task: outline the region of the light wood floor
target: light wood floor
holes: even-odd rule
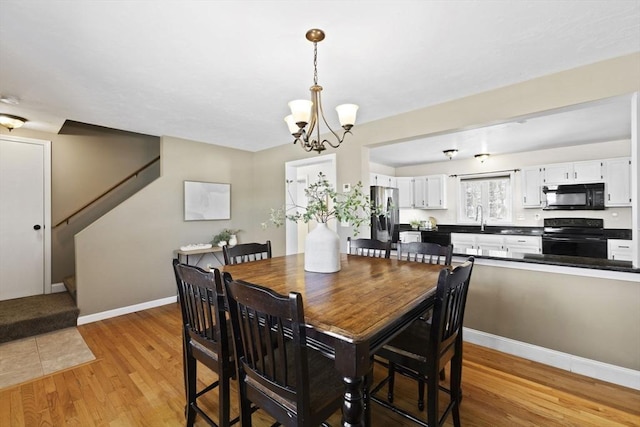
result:
[[[184,424],[183,410],[184,400],[179,309],[177,303],[82,326],[78,329],[97,358],[93,362],[16,386],[0,390],[0,426],[179,426]],[[461,413],[462,426],[640,426],[640,392],[569,373],[467,343],[465,348]],[[375,404],[373,408],[373,426],[403,426],[412,424]],[[397,379],[396,403],[414,409],[415,385],[408,380]],[[255,426],[271,425],[272,420],[259,410],[253,417]],[[206,382],[216,377],[203,368],[202,377]],[[329,421],[334,426],[340,425],[340,414],[336,413]],[[236,398],[232,402],[232,413],[237,414]],[[215,411],[215,399],[211,399],[211,410]],[[380,370],[375,370],[377,379],[384,373]],[[205,425],[199,419],[197,425]]]

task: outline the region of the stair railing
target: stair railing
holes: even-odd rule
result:
[[[131,179],[135,177],[142,172],[160,160],[160,156],[157,157],[140,168],[117,183],[95,198],[78,209],[61,221],[52,228],[56,228],[64,223],[68,224],[70,219],[82,212],[82,211],[95,203],[121,186]]]

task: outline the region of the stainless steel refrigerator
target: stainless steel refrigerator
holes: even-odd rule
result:
[[[371,223],[371,238],[383,241],[393,240],[394,231],[399,221],[398,194],[398,189],[396,188],[377,186],[370,186],[370,194],[372,205],[379,208],[380,214],[372,216]]]

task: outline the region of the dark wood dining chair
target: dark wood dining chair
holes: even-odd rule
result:
[[[387,376],[371,392],[370,399],[424,426],[442,426],[451,412],[455,427],[460,427],[459,409],[461,398],[462,352],[463,348],[462,328],[467,295],[475,258],[470,257],[467,261],[454,269],[443,268],[439,275],[431,322],[415,321],[404,331],[379,350],[376,355],[387,360],[392,368]],[[427,423],[403,409],[393,406],[393,396],[394,378],[396,372],[415,379],[425,381],[427,385]],[[439,373],[448,363],[450,367],[449,389],[439,385]],[[439,413],[439,389],[447,392],[450,398],[441,417]],[[374,395],[386,384],[388,384],[388,396],[386,401]],[[424,389],[420,389],[418,400],[419,410],[424,409]]]
[[[268,239],[265,244],[257,243],[252,243],[240,244],[230,247],[227,245],[223,246],[223,252],[225,265],[237,264],[271,258],[272,254],[271,244]]]
[[[173,263],[177,283],[183,326],[183,345],[184,375],[186,395],[186,426],[193,426],[197,413],[210,425],[229,426],[239,420],[230,420],[230,394],[229,383],[235,372],[231,338],[225,314],[225,303],[222,291],[223,287],[219,269],[208,272],[198,267],[180,263],[174,258]],[[215,388],[218,388],[218,423],[217,425],[198,403],[199,398]],[[198,391],[197,386],[197,360],[218,375],[218,380]]]
[[[400,260],[405,260],[409,261],[450,266],[453,253],[453,245],[451,244],[445,246],[434,243],[426,242],[415,242],[403,243],[399,242],[397,245],[397,258]],[[425,321],[430,322],[432,315],[432,306],[421,317],[418,321]],[[424,381],[419,380],[420,395],[424,395]],[[445,380],[446,375],[444,368],[440,371],[440,379]],[[392,369],[393,366],[390,364],[388,369]]]
[[[384,258],[390,258],[391,248],[391,241],[384,242],[374,239],[368,239],[364,238],[358,239],[352,239],[348,236],[347,241],[347,253],[351,255],[356,255],[373,257]]]
[[[279,423],[286,426],[317,426],[342,406],[344,387],[341,377],[335,369],[333,361],[319,352],[307,346],[306,329],[302,296],[294,291],[286,295],[281,295],[267,288],[242,281],[233,281],[228,272],[224,277],[237,361],[237,374],[242,426],[251,426],[251,402],[269,414]]]
[[[451,261],[453,252],[453,245],[449,245],[445,246],[434,243],[424,242],[419,242],[401,243],[400,241],[397,245],[397,258],[400,260],[405,260],[432,264],[451,265]]]

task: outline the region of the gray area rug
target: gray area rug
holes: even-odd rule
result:
[[[20,298],[10,300],[0,301],[0,343],[41,334],[78,325],[77,320],[79,311],[72,297],[66,292],[57,293]]]

